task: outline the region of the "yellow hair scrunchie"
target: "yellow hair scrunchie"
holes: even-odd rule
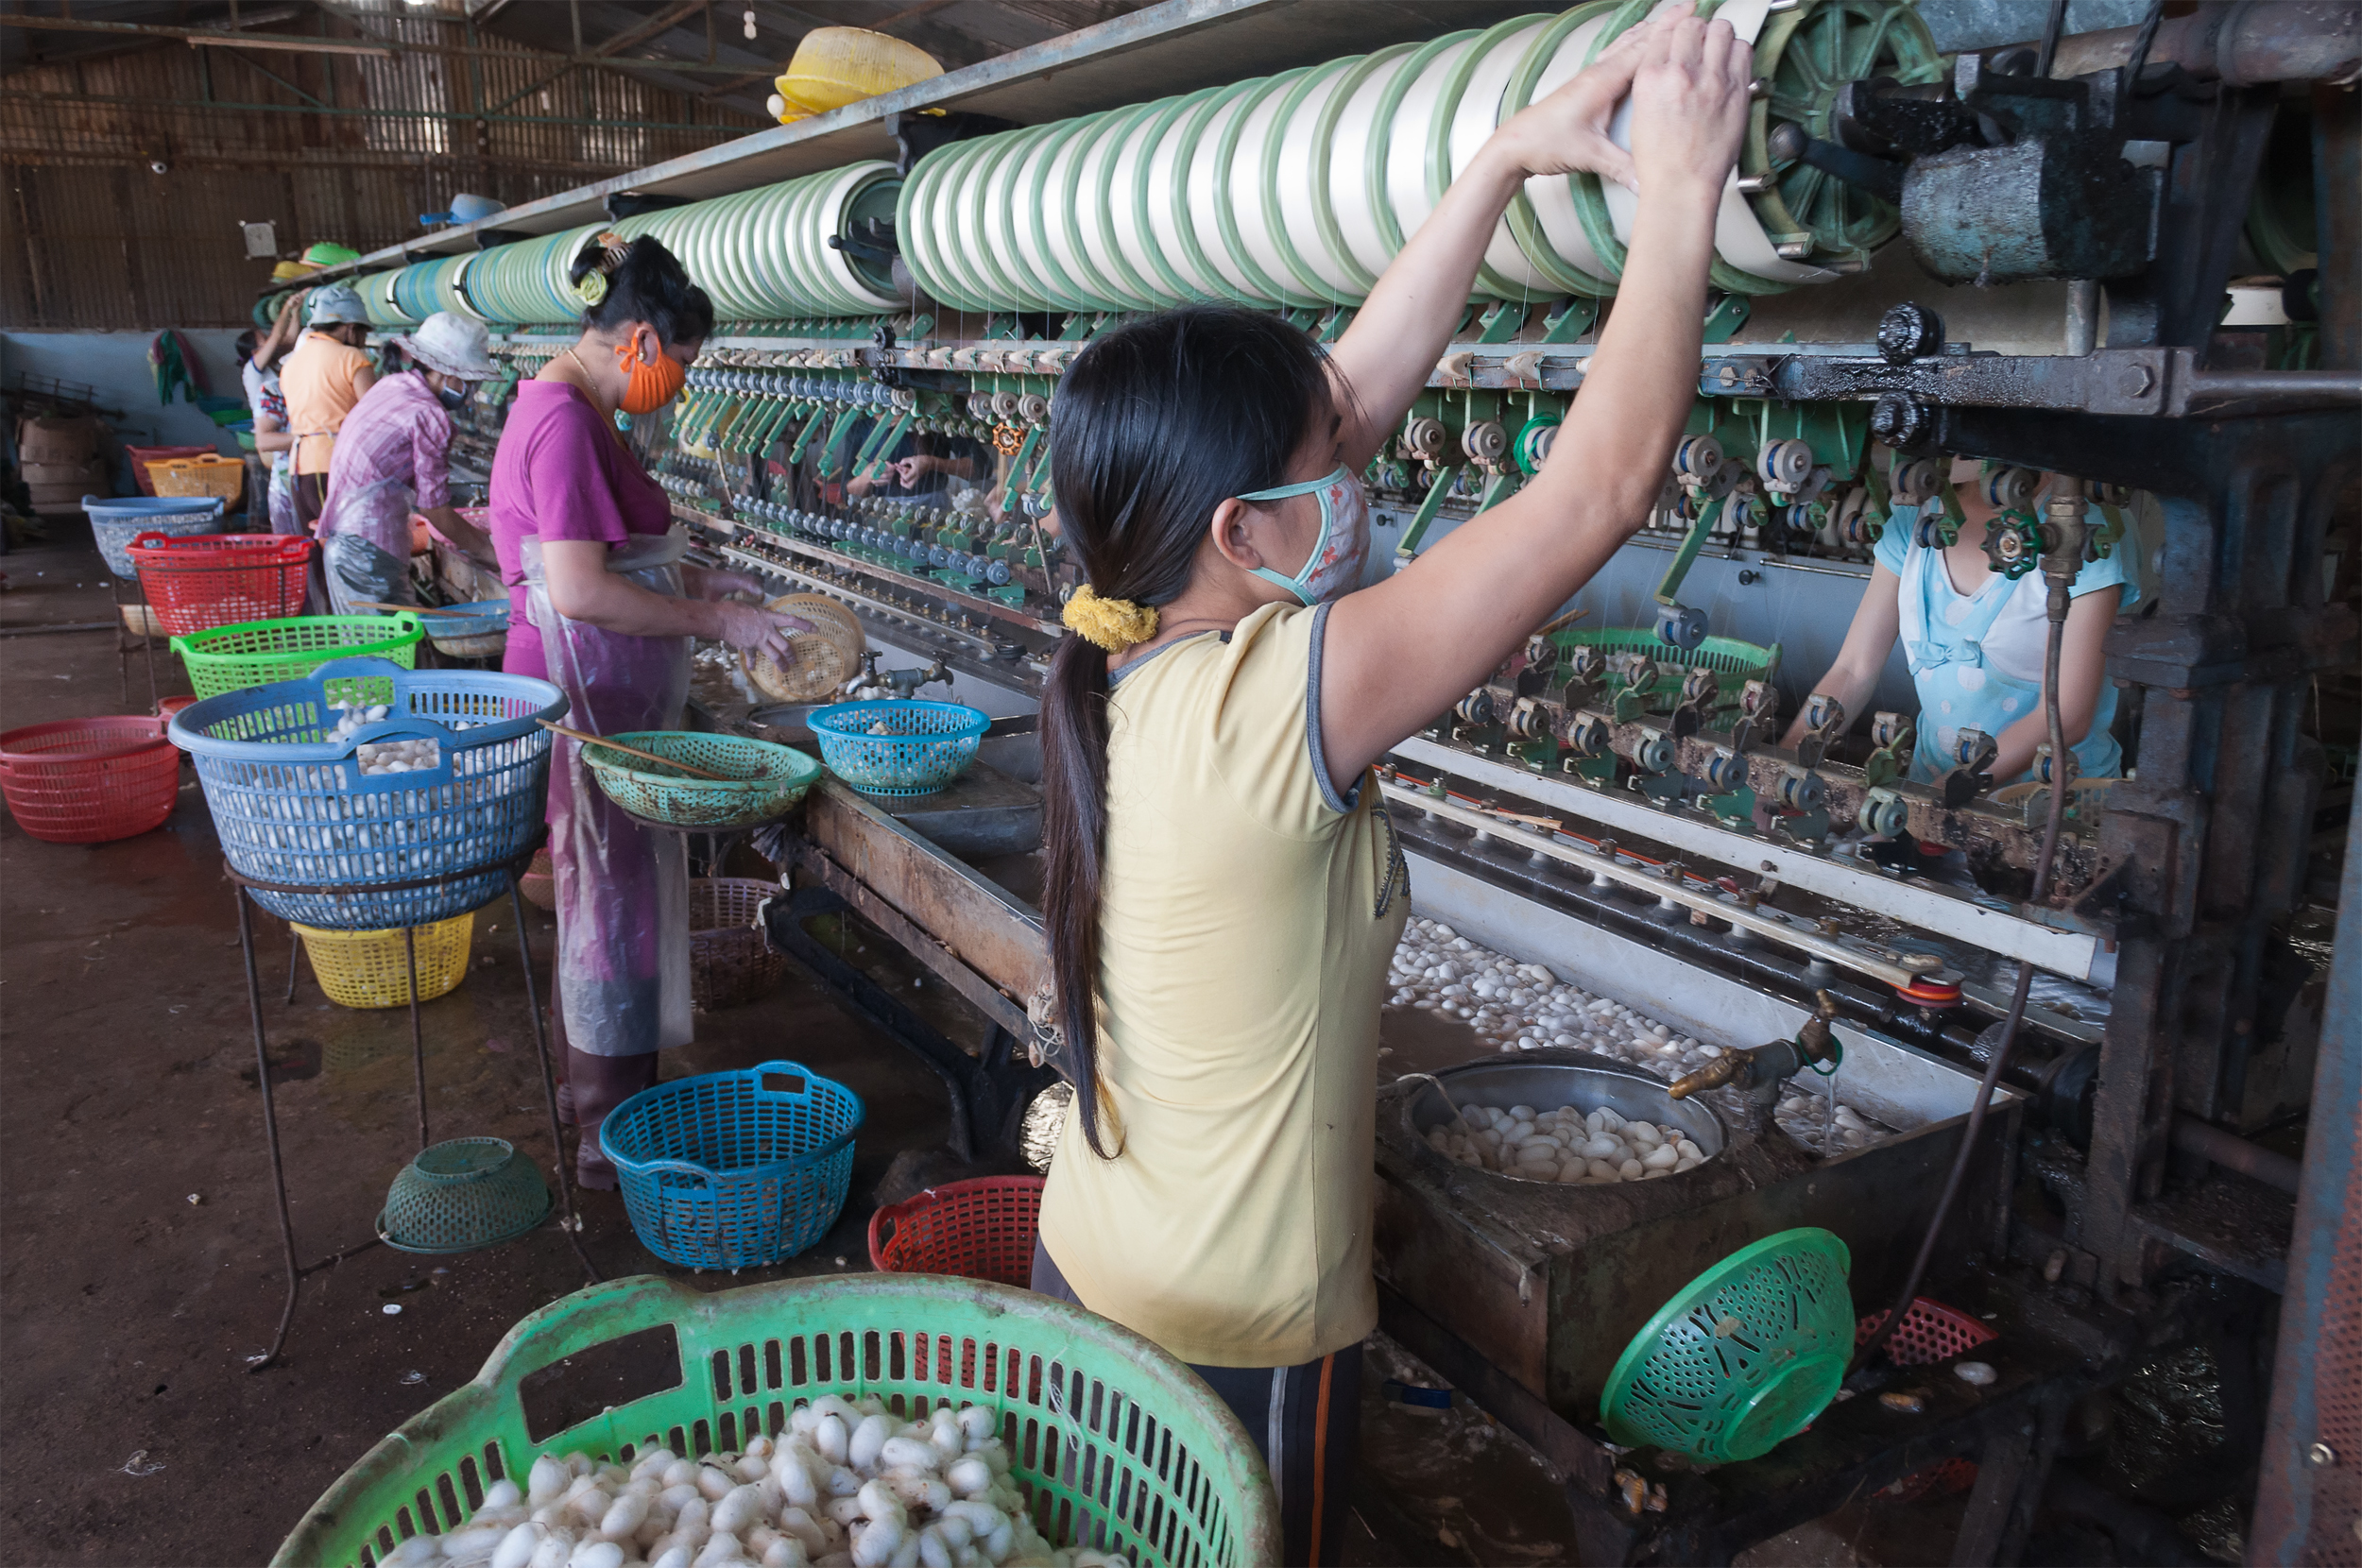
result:
[[[607,273],[593,268],[573,286],[574,296],[586,309],[593,309],[603,302],[609,291],[609,281]]]
[[[1061,611],[1063,625],[1110,654],[1118,654],[1129,647],[1148,641],[1156,635],[1158,620],[1156,608],[1123,600],[1103,598],[1087,584],[1079,587]]]

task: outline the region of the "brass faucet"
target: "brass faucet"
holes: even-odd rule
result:
[[[1768,1099],[1776,1095],[1778,1084],[1811,1064],[1841,1062],[1842,1049],[1830,1026],[1839,1009],[1827,990],[1817,991],[1817,1007],[1793,1039],[1772,1042],[1754,1048],[1728,1050],[1701,1068],[1675,1081],[1667,1092],[1678,1100],[1708,1089],[1733,1083],[1755,1098]]]

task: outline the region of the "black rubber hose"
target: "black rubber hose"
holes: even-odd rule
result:
[[[1906,1281],[1884,1322],[1857,1353],[1853,1365],[1861,1367],[1881,1350],[1904,1320],[1913,1303],[1976,1151],[1992,1097],[2008,1063],[2028,1004],[2034,966],[2021,961],[2011,1002],[1962,1134],[1960,1148]],[[2029,902],[2038,907],[2046,895],[2069,784],[2059,691],[2065,623],[2071,595],[2067,583],[2050,584],[2045,673],[2045,705],[2053,775],[2044,834],[2038,857]]]

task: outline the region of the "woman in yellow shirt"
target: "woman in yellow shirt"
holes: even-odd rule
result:
[[[1502,126],[1394,262],[1326,363],[1308,336],[1270,315],[1202,307],[1155,316],[1097,338],[1072,364],[1059,390],[1053,470],[1062,529],[1089,578],[1070,607],[1042,707],[1048,865],[1044,904],[1066,1067],[1077,1089],[1041,1207],[1035,1285],[1127,1324],[1195,1366],[1256,1435],[1278,1491],[1290,1563],[1334,1560],[1356,1441],[1360,1345],[1378,1319],[1370,1239],[1378,1022],[1386,965],[1408,913],[1407,879],[1368,767],[1483,678],[1636,531],[1655,499],[1695,390],[1715,218],[1745,121],[1751,54],[1727,26],[1671,12],[1631,34],[1567,87]],[[1523,181],[1580,169],[1635,185],[1641,195],[1619,297],[1548,463],[1530,484],[1376,586],[1357,593],[1368,545],[1366,505],[1357,475],[1397,427],[1462,316],[1486,243]],[[1609,115],[1630,97],[1631,155],[1607,139]]]

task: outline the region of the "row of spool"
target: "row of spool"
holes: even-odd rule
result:
[[[1498,124],[1561,85],[1649,13],[1648,0],[1588,0],[1563,13],[1536,15],[1149,103],[950,144],[920,159],[906,181],[885,162],[859,162],[742,193],[373,274],[355,281],[376,326],[406,327],[441,309],[509,325],[559,324],[579,315],[567,273],[585,243],[603,230],[657,236],[678,255],[727,322],[875,315],[906,307],[890,256],[848,239],[889,215],[909,281],[924,296],[958,311],[1129,311],[1219,299],[1262,308],[1355,305]],[[1529,179],[1497,227],[1476,283],[1475,299],[1516,301],[1614,293],[1636,197],[1590,175]],[[1892,213],[1820,233],[1784,203],[1803,188],[1761,166],[1767,116],[1783,96],[1774,75],[1718,219],[1716,286],[1758,295],[1831,278],[1892,233]],[[1832,26],[1862,59],[1843,67],[1918,76],[1942,68],[1916,10],[1898,1],[1864,26],[1858,0],[1728,0],[1718,12],[1758,43],[1758,70],[1821,51]]]

